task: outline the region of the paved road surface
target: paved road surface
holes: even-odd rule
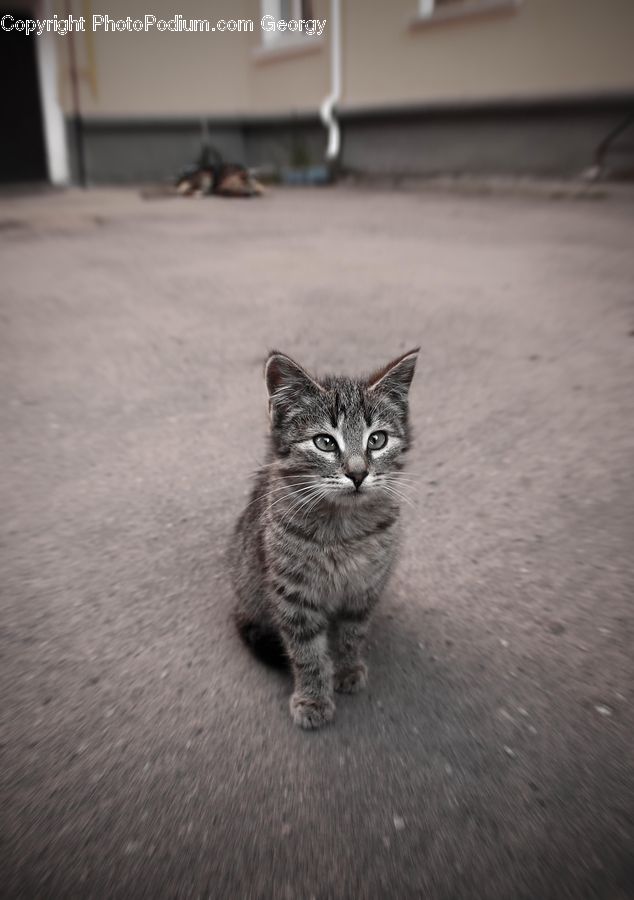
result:
[[[624,900],[632,889],[632,597],[634,593],[633,203],[617,199],[584,201],[340,190],[280,192],[255,202],[160,200],[146,203],[126,191],[13,198],[0,210],[2,293],[1,353],[2,723],[0,882],[3,896],[33,898],[359,898]],[[264,446],[265,406],[260,364],[268,347],[280,347],[314,368],[364,371],[418,342],[423,349],[411,400],[417,440],[410,467],[417,477],[402,560],[372,630],[370,689],[361,697],[340,699],[335,726],[315,735],[294,730],[287,713],[288,682],[252,662],[232,631],[223,549]]]

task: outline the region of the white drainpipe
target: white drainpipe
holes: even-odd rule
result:
[[[68,184],[70,180],[70,171],[64,118],[58,95],[58,76],[57,55],[65,42],[52,32],[45,32],[35,40],[37,65],[42,111],[44,136],[49,180],[52,184],[60,186]],[[52,19],[54,10],[52,0],[44,0],[40,7],[41,12],[37,14]]]
[[[342,81],[341,8],[341,0],[331,0],[331,13],[330,17],[331,33],[331,92],[323,101],[320,108],[320,114],[322,122],[328,129],[328,140],[326,154],[327,161],[332,162],[336,160],[340,151],[340,128],[334,114],[334,110],[341,97]]]

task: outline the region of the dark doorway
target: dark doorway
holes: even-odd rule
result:
[[[47,180],[47,171],[41,106],[36,57],[36,41],[42,39],[31,35],[27,37],[24,32],[0,30],[0,108],[3,138],[0,142],[0,183]],[[0,17],[6,15],[13,16],[16,21],[30,17],[24,10],[17,11],[0,7]]]

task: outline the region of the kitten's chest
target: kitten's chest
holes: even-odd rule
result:
[[[339,543],[324,544],[316,549],[305,561],[305,573],[311,581],[315,592],[336,601],[345,596],[365,595],[370,588],[383,582],[391,566],[394,553],[394,535],[384,534],[366,538],[362,540]]]

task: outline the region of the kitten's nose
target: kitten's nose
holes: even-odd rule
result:
[[[357,491],[368,474],[368,472],[364,460],[359,457],[351,459],[345,469],[346,476],[352,480]]]
[[[351,479],[354,484],[357,491],[368,474],[365,470],[361,472],[352,472],[346,473],[347,477]]]

